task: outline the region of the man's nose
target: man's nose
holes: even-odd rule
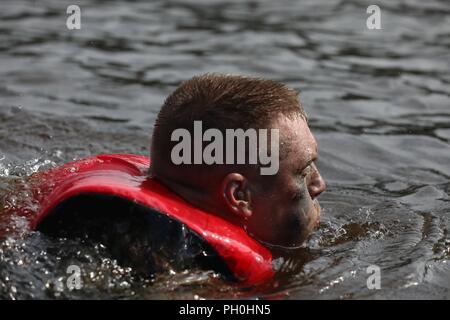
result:
[[[310,181],[308,185],[308,191],[310,195],[313,200],[319,196],[326,188],[326,184],[324,180],[318,170],[316,166],[314,164],[314,171],[312,174]]]

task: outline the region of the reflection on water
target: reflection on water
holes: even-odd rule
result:
[[[23,235],[23,221],[14,216],[11,221],[0,215],[0,228],[15,228],[17,236],[0,243],[0,298],[128,297],[147,298],[241,297],[245,296],[303,298],[450,298],[450,145],[450,6],[447,1],[386,1],[379,3],[382,11],[382,30],[370,31],[365,26],[367,1],[198,1],[79,1],[82,11],[82,30],[69,32],[65,27],[67,1],[46,0],[37,2],[2,0],[0,16],[0,208],[28,199],[25,176],[75,158],[105,152],[147,153],[154,118],[164,98],[179,82],[196,74],[213,71],[256,75],[282,81],[300,90],[320,147],[320,168],[329,185],[329,191],[321,197],[324,210],[320,229],[313,235],[301,259],[282,262],[281,269],[291,270],[263,288],[237,288],[224,283],[213,274],[200,271],[163,274],[153,279],[142,279],[107,255],[101,245],[91,246],[65,239],[52,240],[37,232]],[[61,283],[67,279],[66,268],[71,262],[83,267],[83,290],[68,291]],[[373,264],[381,268],[381,290],[368,290],[366,267]]]

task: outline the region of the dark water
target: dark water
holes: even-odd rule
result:
[[[105,254],[102,246],[80,246],[79,242],[52,240],[37,232],[25,237],[10,238],[0,244],[0,297],[9,299],[82,297],[87,298],[159,298],[284,297],[300,299],[349,298],[450,298],[450,5],[448,1],[380,1],[382,30],[367,30],[366,24],[368,1],[128,1],[77,1],[82,11],[82,29],[70,31],[65,27],[67,7],[72,1],[34,1],[2,0],[0,4],[0,197],[2,206],[10,206],[27,199],[27,187],[23,178],[33,172],[84,156],[106,152],[147,153],[154,118],[164,98],[179,82],[199,73],[214,71],[255,75],[279,80],[299,89],[320,149],[319,166],[329,185],[328,192],[321,197],[324,210],[320,229],[311,237],[304,264],[297,272],[255,291],[230,286],[210,273],[199,271],[164,274],[150,281],[136,278],[131,269],[119,265]],[[81,290],[69,291],[62,285],[67,277],[66,266],[72,263],[82,265],[84,286]],[[368,265],[378,265],[381,270],[381,290],[369,290],[366,285]],[[23,221],[14,218],[12,227],[22,231]]]

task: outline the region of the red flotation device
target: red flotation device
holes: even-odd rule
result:
[[[69,163],[37,175],[33,178],[36,182],[34,196],[39,204],[39,209],[30,219],[31,228],[35,229],[57,206],[65,201],[82,194],[94,194],[116,196],[144,206],[166,215],[173,219],[178,221],[204,239],[223,260],[235,278],[245,284],[251,285],[263,282],[272,278],[274,274],[272,266],[272,255],[270,251],[252,238],[241,228],[214,214],[198,209],[185,201],[155,180],[147,176],[150,160],[145,156],[126,154],[110,154],[92,157]]]

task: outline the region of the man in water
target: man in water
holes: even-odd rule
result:
[[[320,208],[316,198],[327,188],[315,164],[317,157],[317,144],[308,127],[306,114],[298,100],[298,93],[284,85],[274,81],[233,75],[207,74],[185,81],[167,98],[156,119],[151,148],[150,180],[156,180],[196,208],[220,217],[235,225],[276,255],[300,247],[319,223]],[[104,244],[110,250],[110,254],[122,264],[132,266],[134,270],[147,275],[172,270],[190,270],[197,267],[216,271],[228,278],[233,278],[225,261],[202,236],[202,232],[194,232],[166,214],[140,204],[132,196],[123,198],[97,192],[99,185],[93,184],[91,192],[73,196],[59,205],[37,228],[45,233],[61,237],[87,239]],[[61,167],[65,181],[84,184],[76,169],[72,178],[66,177],[65,167]],[[230,132],[241,138],[240,145],[230,143]],[[116,189],[120,186],[120,174],[113,184]],[[112,173],[108,171],[99,183],[106,177]],[[187,139],[180,141],[182,135]],[[145,187],[145,179],[141,189]]]
[[[151,145],[151,155],[152,161],[149,174],[196,207],[212,212],[244,228],[248,234],[269,248],[295,248],[301,246],[320,221],[320,207],[316,198],[325,190],[326,185],[315,164],[318,156],[317,144],[308,126],[306,114],[298,99],[299,93],[276,81],[233,75],[207,74],[198,76],[184,82],[167,98],[157,117]],[[173,138],[173,132],[182,128],[194,136],[194,122],[200,122],[203,130],[214,129],[218,130],[225,136],[227,130],[278,129],[279,139],[279,148],[279,167],[276,173],[271,175],[261,175],[261,163],[231,164],[195,164],[189,163],[175,164],[173,160],[173,150],[177,143]]]

